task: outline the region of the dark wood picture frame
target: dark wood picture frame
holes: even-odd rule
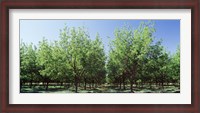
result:
[[[199,44],[200,32],[199,28],[200,24],[200,15],[199,17],[200,9],[199,0],[138,0],[124,0],[126,1],[118,0],[95,0],[97,1],[89,0],[57,0],[59,1],[53,0],[28,0],[24,1],[20,0],[5,0],[1,2],[1,30],[0,28],[1,34],[0,48],[1,54],[0,53],[1,69],[1,81],[0,79],[1,93],[0,97],[1,99],[1,112],[4,113],[39,112],[39,113],[44,112],[79,112],[83,113],[88,112],[109,112],[107,113],[113,112],[117,113],[119,112],[128,113],[126,112],[137,113],[196,113],[200,113],[200,92],[199,61]],[[47,105],[37,104],[19,104],[15,105],[9,104],[9,44],[9,9],[191,9],[192,13],[192,35],[191,33],[192,41],[192,60],[191,58],[192,64],[191,68],[192,70],[192,93],[191,91],[192,97],[192,103],[188,105],[176,104],[139,104],[126,104],[124,105],[120,104],[88,104],[90,105],[82,104],[51,104]]]

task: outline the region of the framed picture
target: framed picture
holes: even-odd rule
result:
[[[64,1],[11,1],[1,1],[1,92],[2,104],[1,111],[6,113],[23,112],[132,112],[136,113],[140,112],[167,113],[172,112],[199,113],[199,71],[199,7],[199,0],[189,1],[190,0],[181,1],[139,1],[135,0],[131,1]]]

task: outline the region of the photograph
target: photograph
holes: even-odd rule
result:
[[[180,86],[180,19],[160,19],[156,20],[152,19],[19,19],[19,54],[20,72],[19,85],[20,93],[134,93],[181,93]]]
[[[9,0],[4,0],[0,2],[1,10],[1,35],[1,58],[1,91],[0,95],[2,100],[0,108],[1,112],[17,113],[26,112],[45,113],[49,112],[60,113],[68,112],[73,113],[92,113],[96,112],[107,113],[111,112],[120,113],[162,113],[166,112],[189,113],[200,113],[199,100],[200,89],[199,74],[199,49],[200,45],[199,40],[200,35],[199,28],[200,13],[199,0],[186,0],[182,1],[178,0],[147,0],[133,0],[129,1],[117,0],[108,0],[95,1],[91,0],[77,1],[69,0],[65,1],[61,0],[50,0],[46,1],[36,0],[23,1]]]

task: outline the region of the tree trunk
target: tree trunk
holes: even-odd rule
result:
[[[149,84],[151,90],[152,87],[152,82],[150,80]],[[157,85],[156,84],[156,86],[157,86]]]
[[[119,83],[120,87],[120,91],[121,89],[121,84],[122,84],[120,79],[120,85]]]
[[[94,90],[94,80],[92,80],[92,87]]]
[[[86,90],[87,83],[86,82],[86,78],[84,78],[84,89]]]
[[[123,90],[125,90],[126,89],[125,84],[125,77],[123,75]]]
[[[92,83],[90,83],[90,90],[92,86]]]
[[[47,80],[46,89],[47,92],[48,88],[49,82]]]
[[[130,89],[132,93],[133,91],[133,81],[131,80],[130,85]]]
[[[75,93],[79,92],[78,91],[78,83],[76,81],[75,86]]]
[[[131,75],[130,80],[130,89],[132,93],[133,91],[133,75]]]
[[[77,94],[78,90],[78,83],[76,75],[75,77],[75,91]]]
[[[129,71],[130,76],[129,80],[130,78],[130,88],[131,92],[133,92],[134,94],[133,87],[134,77],[136,76],[137,64],[133,66],[131,70],[132,71]]]
[[[161,82],[162,86],[162,89],[164,89],[164,78],[163,74],[161,80],[162,84]]]

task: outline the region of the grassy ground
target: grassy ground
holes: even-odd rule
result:
[[[28,86],[23,86],[21,90],[21,93],[73,93],[75,92],[75,88],[73,87],[66,88],[63,86],[50,86],[48,87],[48,91],[45,90],[44,86],[35,86],[32,88],[31,88]],[[157,86],[153,85],[155,86],[149,87],[147,84],[146,86],[140,87],[133,87],[134,93],[180,93],[180,89],[179,87],[170,85],[171,86],[164,86],[164,88]],[[78,93],[130,93],[130,89],[127,85],[125,90],[121,89],[120,91],[119,87],[108,85],[102,85],[100,86],[95,88],[91,88],[87,87],[87,88],[85,91],[83,87],[79,87],[78,89]]]

